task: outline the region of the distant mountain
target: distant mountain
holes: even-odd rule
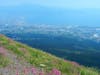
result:
[[[96,69],[84,67],[85,66],[80,66],[80,65],[74,62],[72,62],[65,60],[59,58],[47,53],[34,48],[32,48],[26,45],[19,43],[8,38],[3,35],[0,35],[0,74],[3,75],[10,75],[8,74],[19,75],[26,74],[31,75],[35,74],[36,75],[40,74],[43,75],[49,75],[50,72],[50,75],[68,75],[66,74],[71,75],[99,75],[99,73]],[[46,74],[43,74],[44,73]]]

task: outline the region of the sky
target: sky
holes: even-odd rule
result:
[[[0,22],[2,22],[2,20],[18,19],[23,17],[25,18],[25,21],[27,21],[31,23],[40,24],[53,24],[57,25],[58,24],[75,25],[85,25],[96,26],[100,26],[100,0],[0,0]]]
[[[0,0],[0,6],[12,6],[25,5],[25,4],[30,5],[38,5],[42,6],[51,7],[66,8],[100,8],[100,0]]]

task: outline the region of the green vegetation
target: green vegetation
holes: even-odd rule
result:
[[[3,67],[7,66],[10,62],[9,59],[6,59],[8,58],[0,54],[0,68]]]
[[[55,68],[59,70],[64,74],[62,75],[100,75],[100,72],[97,70],[93,68],[90,68],[78,65],[77,63],[64,60],[52,55],[37,49],[29,47],[30,46],[24,45],[23,44],[10,40],[11,39],[4,37],[6,36],[0,35],[0,46],[4,47],[11,52],[12,52],[18,56],[18,58],[22,59],[28,62],[32,65],[39,68],[40,66],[41,68],[41,64],[43,64],[46,66],[42,67],[47,71],[51,70],[51,69]],[[4,57],[0,56],[0,68],[3,64],[4,67],[7,63],[7,62],[5,59],[2,63],[1,59],[2,60],[4,59]]]

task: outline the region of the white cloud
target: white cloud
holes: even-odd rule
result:
[[[97,34],[93,34],[94,39],[95,38],[98,38],[100,36]]]

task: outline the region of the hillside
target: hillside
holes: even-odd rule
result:
[[[8,38],[3,35],[0,35],[0,75],[100,75],[100,72],[97,70],[93,68],[90,68],[82,66],[74,62],[72,62],[65,60],[59,58],[55,56],[42,51],[34,48],[32,48],[24,44],[20,43],[19,43]]]

